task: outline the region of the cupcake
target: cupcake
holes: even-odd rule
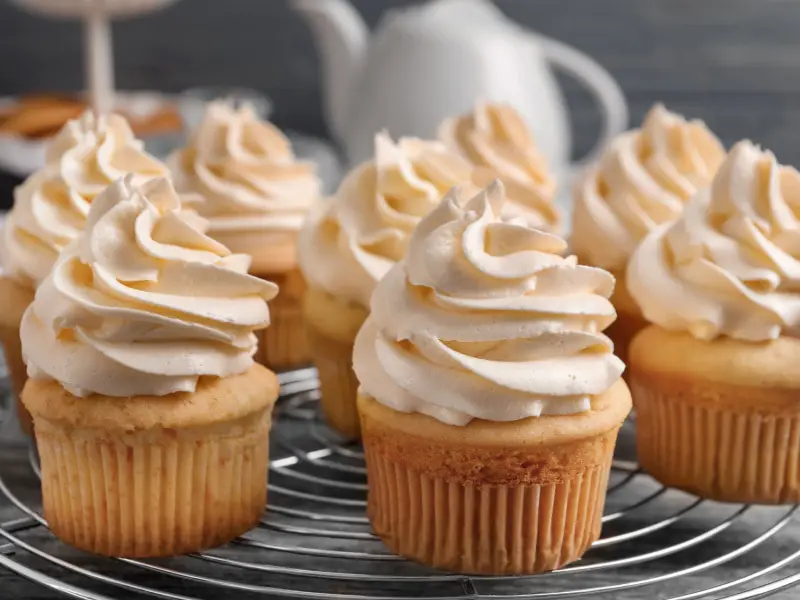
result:
[[[225,543],[255,525],[265,504],[268,445],[271,411],[279,390],[275,375],[252,360],[258,343],[254,331],[269,324],[268,303],[278,292],[274,284],[247,274],[250,257],[231,251],[204,234],[181,208],[180,200],[168,180],[161,177],[137,187],[130,176],[116,182],[94,200],[82,237],[65,249],[21,320],[21,340],[30,375],[21,397],[32,416],[41,463],[44,516],[56,536],[79,549],[109,556],[148,557],[182,554]]]
[[[69,121],[48,147],[45,166],[15,189],[13,207],[6,219],[2,235],[3,273],[0,277],[0,304],[5,308],[0,314],[0,338],[9,368],[14,391],[17,399],[27,377],[20,353],[19,328],[23,313],[33,299],[36,286],[47,276],[62,249],[77,237],[84,227],[92,201],[103,189],[120,176],[133,172],[137,181],[167,174],[167,167],[143,151],[143,143],[135,138],[126,120],[117,114],[98,118],[86,111],[79,119]],[[18,412],[23,429],[30,433],[30,416],[19,403]]]
[[[537,149],[532,135],[522,116],[510,105],[478,101],[472,113],[449,119],[443,122],[439,128],[439,139],[451,149],[463,155],[476,168],[472,179],[483,188],[495,178],[499,178],[504,183],[508,199],[503,208],[504,216],[520,216],[532,227],[556,233],[560,228],[560,215],[553,202],[556,192],[556,181],[550,172],[545,158]]]
[[[774,156],[745,141],[734,146],[709,187],[695,194],[679,221],[651,232],[634,255],[628,267],[628,288],[652,325],[636,336],[630,348],[630,379],[637,411],[638,454],[642,467],[662,483],[708,498],[723,501],[773,504],[800,501],[800,482],[797,465],[800,458],[800,369],[800,191],[800,172],[778,164]]]
[[[471,181],[471,167],[461,156],[448,151],[441,143],[409,138],[394,143],[386,133],[376,135],[374,159],[355,168],[343,181],[335,197],[311,215],[300,236],[299,255],[302,271],[308,283],[304,304],[304,311],[314,363],[318,368],[321,387],[321,409],[327,421],[334,429],[347,438],[358,438],[359,422],[356,406],[357,382],[352,371],[352,353],[355,336],[366,318],[371,294],[376,284],[403,255],[412,231],[419,220],[434,208],[445,191],[457,184]]]
[[[171,157],[169,163],[178,192],[195,192],[205,198],[195,208],[209,222],[208,235],[235,252],[252,256],[251,271],[254,275],[277,283],[283,292],[271,306],[272,326],[263,331],[257,361],[274,369],[285,370],[308,364],[310,357],[301,311],[301,303],[305,284],[297,267],[297,237],[306,215],[318,200],[321,186],[312,163],[295,160],[289,140],[272,124],[259,120],[252,109],[247,106],[237,109],[227,102],[213,102],[208,105],[202,121],[189,144]]]
[[[368,514],[374,530],[392,551],[435,568],[470,574],[530,574],[554,569],[579,558],[599,536],[607,483],[617,434],[632,405],[629,392],[621,376],[624,367],[603,331],[616,317],[609,299],[615,280],[606,270],[578,265],[575,256],[561,257],[567,245],[560,237],[528,227],[521,219],[500,219],[504,197],[503,184],[497,182],[464,204],[455,190],[416,227],[405,260],[394,267],[376,287],[369,315],[355,342],[354,369],[361,385],[358,400],[369,485]]]
[[[608,332],[620,357],[627,362],[627,348],[633,336],[647,324],[625,286],[626,265],[637,245],[652,229],[679,216],[685,204],[696,190],[708,185],[725,155],[724,147],[700,120],[689,121],[657,104],[650,110],[641,128],[622,134],[608,146],[598,164],[589,169],[575,190],[575,204],[572,227],[571,247],[581,261],[610,271],[618,281],[612,301],[618,313],[618,319]]]

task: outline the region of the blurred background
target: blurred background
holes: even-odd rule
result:
[[[775,151],[782,163],[800,164],[797,134],[800,124],[800,4],[789,0],[599,0],[497,0],[497,5],[517,23],[572,45],[593,57],[614,76],[625,93],[630,109],[631,125],[638,125],[647,109],[658,100],[679,113],[704,119],[727,145],[746,136]],[[265,92],[275,104],[271,119],[281,127],[323,137],[330,135],[324,121],[318,56],[307,23],[282,0],[182,0],[164,10],[113,24],[117,88],[177,92],[193,86],[245,86]],[[0,96],[81,89],[83,61],[82,29],[79,23],[35,17],[2,0],[0,12]],[[571,113],[574,155],[585,153],[597,136],[600,120],[598,110],[590,95],[571,79],[559,77]],[[386,10],[414,3],[406,0],[352,0],[372,28]],[[2,193],[0,207],[10,204],[10,194]],[[14,179],[3,178],[6,187]]]

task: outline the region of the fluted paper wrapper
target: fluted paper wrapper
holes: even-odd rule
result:
[[[365,451],[368,469],[369,490],[368,511],[374,531],[392,551],[438,569],[470,574],[531,574],[552,570],[580,558],[599,535],[613,448],[603,462],[575,473],[563,482],[540,485],[492,485],[480,486],[449,481],[416,472],[372,449],[365,438]]]
[[[617,318],[602,332],[611,339],[614,345],[614,352],[625,364],[629,364],[628,355],[629,346],[637,333],[649,325],[648,321],[644,318],[626,287],[626,270],[614,270],[610,272],[617,281],[611,300],[617,311]],[[626,369],[622,376],[627,380],[630,371]]]
[[[628,350],[631,342],[638,332],[642,330],[647,324],[641,317],[619,311],[616,319],[604,332],[613,342],[615,355],[620,358],[623,362],[628,363]],[[627,368],[623,375],[627,382],[628,378]]]
[[[245,424],[227,432],[151,430],[115,436],[97,430],[65,429],[37,418],[36,435],[41,464],[44,515],[54,533],[63,541],[79,549],[103,555],[129,557],[156,557],[183,554],[223,544],[246,532],[256,524],[265,505],[270,415],[264,410]]]
[[[21,427],[24,432],[31,436],[33,428],[31,415],[20,400],[20,395],[27,378],[27,369],[22,359],[21,344],[19,332],[19,328],[6,327],[0,326],[0,341],[12,386],[12,390],[16,403],[17,416]]]
[[[274,370],[281,371],[308,365],[311,361],[304,321],[300,309],[296,307],[280,307],[270,304],[271,325],[263,330],[256,332],[259,339],[259,348],[255,357],[258,362]]]
[[[278,296],[269,302],[270,324],[267,328],[256,332],[259,339],[258,351],[255,357],[256,361],[274,370],[286,370],[308,365],[311,361],[311,357],[302,309],[302,295],[305,285],[298,271],[283,275],[262,277],[277,284],[280,289]]]
[[[721,501],[769,504],[800,503],[800,417],[740,410],[735,408],[699,406],[692,403],[692,398],[667,392],[635,377],[631,383],[637,415],[637,450],[641,467],[664,485],[679,488],[704,498]]]
[[[323,415],[330,427],[348,439],[358,439],[360,435],[360,422],[356,402],[359,384],[354,372],[352,364],[353,344],[342,342],[326,337],[312,327],[308,327],[308,335],[313,361],[318,371],[321,395],[320,404]]]

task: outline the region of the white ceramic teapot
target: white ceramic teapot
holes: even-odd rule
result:
[[[548,63],[565,71],[586,85],[599,102],[604,118],[600,139],[585,161],[591,160],[602,145],[627,126],[627,108],[621,91],[612,77],[597,63],[574,48],[515,25],[489,0],[434,0],[424,5],[386,13],[375,33],[371,36],[360,15],[347,0],[293,0],[293,6],[309,19],[322,62],[326,117],[330,129],[344,148],[351,165],[372,156],[374,133],[386,129],[394,136],[410,135],[426,138],[433,137],[441,120],[471,111],[477,99],[509,102],[525,116],[539,145],[557,175],[567,176],[577,165],[570,165],[570,128],[565,105]]]

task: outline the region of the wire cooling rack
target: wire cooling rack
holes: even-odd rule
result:
[[[274,426],[268,505],[258,528],[225,547],[173,559],[154,561],[103,558],[81,553],[59,543],[45,527],[36,482],[40,470],[33,447],[23,460],[0,471],[0,510],[15,507],[20,517],[0,523],[0,566],[58,594],[88,600],[152,597],[164,600],[199,600],[235,597],[359,600],[520,600],[586,597],[688,600],[703,598],[751,600],[787,590],[800,582],[800,573],[790,567],[800,556],[800,525],[795,518],[798,506],[767,508],[709,503],[657,485],[630,461],[616,460],[609,487],[603,535],[582,560],[556,572],[531,577],[471,577],[434,571],[393,556],[370,531],[365,513],[366,477],[361,448],[343,442],[318,419],[315,371],[309,369],[282,374],[282,392]],[[624,455],[630,443],[630,426],[625,426],[618,451]]]

